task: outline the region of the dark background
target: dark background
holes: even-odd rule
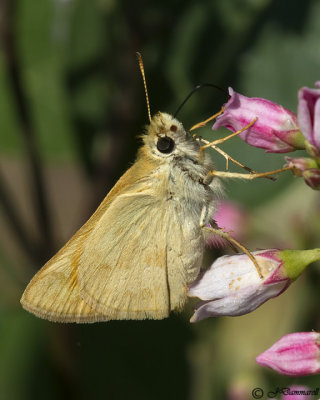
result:
[[[120,321],[88,325],[56,324],[38,319],[21,308],[19,300],[26,285],[35,272],[85,221],[120,176],[133,162],[139,143],[137,136],[148,121],[142,82],[134,52],[141,51],[144,60],[152,113],[159,110],[174,113],[180,103],[195,85],[202,82],[211,82],[225,89],[229,86],[248,96],[266,97],[296,112],[298,88],[312,85],[320,76],[320,3],[315,0],[210,0],[192,1],[40,0],[0,0],[1,53],[0,62],[0,399],[224,399],[237,400],[248,399],[253,388],[260,387],[267,391],[297,383],[307,384],[314,389],[320,385],[318,377],[294,378],[282,377],[257,365],[254,358],[283,335],[293,331],[319,329],[319,271],[315,265],[283,295],[245,317],[212,319],[193,325],[188,322],[192,312],[191,304],[181,315],[173,315],[165,321]],[[243,243],[251,249],[275,247],[304,249],[319,246],[320,210],[318,194],[287,173],[275,182],[226,182],[228,197],[245,211],[249,223]],[[187,128],[218,111],[227,98],[221,91],[205,88],[192,97],[179,114],[179,118]],[[223,146],[233,157],[260,172],[283,166],[283,155],[270,155],[246,145],[237,138]],[[204,137],[214,138],[227,132],[213,133],[209,127],[200,131]],[[211,155],[220,169],[225,169],[225,162],[216,152]],[[208,254],[208,263],[219,253],[211,250]]]

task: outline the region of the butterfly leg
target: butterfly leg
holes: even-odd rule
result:
[[[199,154],[199,159],[201,159],[202,154],[205,148],[213,147],[219,144],[223,143],[228,140],[240,134],[249,128],[257,121],[257,117],[250,122],[250,123],[239,130],[223,138],[215,140],[216,141],[209,142],[206,144],[200,147]]]
[[[260,278],[262,279],[263,277],[260,266],[255,258],[247,248],[241,244],[235,239],[226,232],[225,232],[221,229],[216,229],[211,227],[203,226],[202,225],[202,229],[207,232],[217,235],[221,237],[237,247],[247,255],[250,259],[254,265]]]
[[[256,173],[258,172],[246,166],[233,158],[227,153],[215,145],[210,144],[212,145],[210,147],[212,148],[222,155],[226,160],[226,168],[228,171],[229,161],[230,161],[242,168],[251,173]],[[194,135],[194,138],[206,144],[209,144],[209,141],[200,137],[196,137],[196,135]],[[275,178],[268,176],[266,178],[271,180],[275,180]]]
[[[206,184],[210,182],[213,176],[215,176],[223,178],[244,179],[251,180],[259,178],[263,178],[286,171],[294,169],[290,166],[288,166],[276,170],[268,171],[260,173],[251,173],[247,174],[230,172],[219,171],[213,170],[208,173],[204,180],[205,185]]]
[[[210,212],[210,208],[206,205],[204,205],[200,216],[200,226],[204,231],[212,233],[217,235],[225,239],[230,243],[232,248],[234,249],[234,245],[235,246],[248,255],[248,256],[251,260],[256,268],[260,278],[264,278],[261,272],[261,270],[255,258],[250,252],[249,250],[248,250],[235,239],[226,232],[225,232],[221,229],[214,228],[207,226],[208,216]]]
[[[189,131],[191,132],[192,131],[199,128],[203,127],[209,122],[216,118],[220,115],[225,111],[225,107],[222,107],[221,110],[207,119],[192,126]]]

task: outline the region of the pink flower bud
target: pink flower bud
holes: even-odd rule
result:
[[[302,176],[304,171],[311,169],[318,168],[317,162],[313,159],[305,157],[296,158],[286,157],[285,158],[286,162],[285,166],[289,166],[289,167],[293,168],[292,171],[296,176]]]
[[[268,300],[277,296],[287,289],[291,282],[295,280],[310,263],[320,259],[320,249],[308,250],[282,250],[272,249],[253,252],[263,275],[263,279],[260,278],[252,262],[247,255],[241,254],[220,257],[190,286],[188,295],[192,297],[198,297],[203,301],[196,306],[196,310],[190,321],[197,322],[208,317],[221,316],[238,316],[251,312]]]
[[[234,132],[238,131],[250,123],[257,117],[257,121],[249,128],[239,135],[244,141],[253,146],[265,149],[267,152],[280,153],[290,152],[300,148],[304,148],[304,138],[299,129],[296,115],[283,107],[266,99],[260,98],[249,98],[234,92],[232,88],[229,88],[230,100],[226,103],[224,113],[218,117],[212,129],[216,130],[223,125]]]
[[[320,190],[320,170],[318,169],[309,169],[305,171],[304,171],[302,175],[304,179],[308,186],[315,190]]]
[[[298,332],[285,335],[267,350],[256,358],[257,363],[263,366],[271,368],[281,374],[285,375],[300,376],[320,373],[320,334],[316,332]]]
[[[318,89],[312,89],[304,87],[299,90],[298,97],[298,121],[301,131],[308,141],[314,146],[320,149],[320,81],[316,81],[315,85]]]

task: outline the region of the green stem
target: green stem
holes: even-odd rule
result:
[[[310,264],[316,261],[320,261],[320,248],[309,250],[285,250],[281,251],[281,258],[284,263],[284,268],[291,281],[293,281],[298,278],[305,268]]]

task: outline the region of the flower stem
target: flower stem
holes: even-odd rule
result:
[[[293,281],[298,278],[305,268],[310,264],[316,261],[320,261],[320,247],[315,249],[307,250],[285,250],[281,251],[281,257],[284,263],[284,267],[291,281]]]

